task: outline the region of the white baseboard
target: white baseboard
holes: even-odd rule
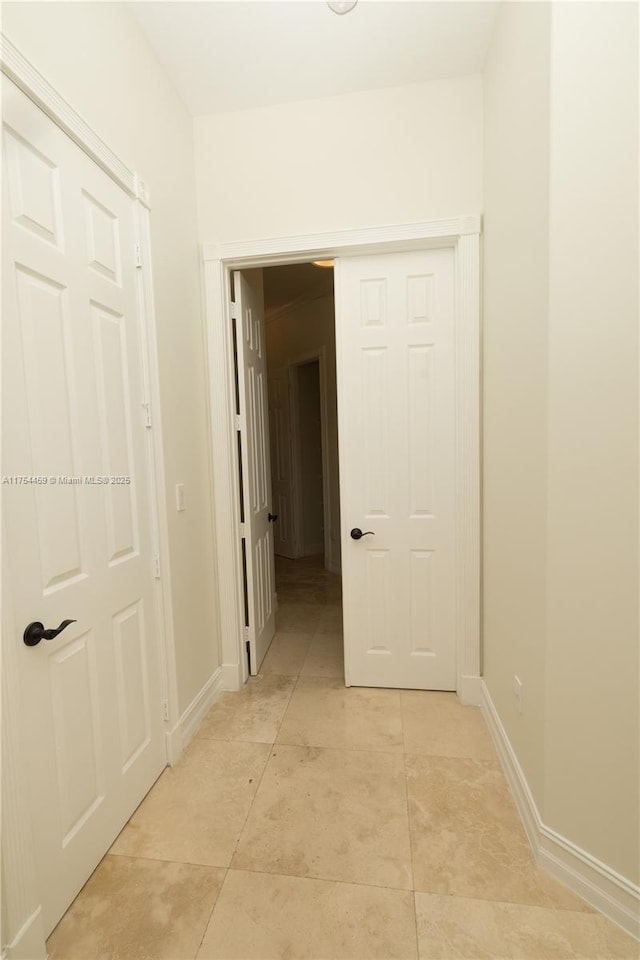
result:
[[[47,954],[42,917],[41,907],[39,906],[24,924],[10,945],[6,946],[3,952],[3,959],[10,960],[46,960]]]
[[[222,678],[221,689],[225,691],[239,691],[243,685],[243,679],[239,663],[223,663],[221,668],[222,672]]]
[[[182,751],[182,736],[180,722],[180,720],[172,729],[165,732],[165,749],[167,762],[169,766],[175,765],[180,758]]]
[[[223,673],[223,668],[219,666],[181,716],[180,721],[182,748],[184,750],[196,732],[209,709],[222,689]]]
[[[481,676],[464,675],[460,679],[460,683],[458,691],[458,697],[462,704],[473,706],[482,706],[482,680]]]
[[[545,870],[636,939],[640,939],[640,888],[572,842],[544,824],[524,774],[495,707],[485,682],[480,680],[482,707],[503,768],[513,795],[536,860]]]

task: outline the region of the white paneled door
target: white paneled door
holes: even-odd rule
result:
[[[273,527],[274,515],[271,511],[271,481],[268,421],[267,369],[264,330],[264,318],[261,273],[258,287],[254,287],[240,271],[234,274],[234,300],[233,313],[235,320],[240,410],[240,447],[242,486],[242,533],[245,570],[245,613],[247,618],[250,674],[257,674],[275,632],[275,589]]]
[[[293,559],[299,556],[294,527],[294,500],[292,460],[289,367],[272,372],[269,381],[269,415],[273,505],[277,520],[274,526],[274,550],[276,555]]]
[[[38,880],[46,931],[51,930],[165,765],[151,534],[141,331],[135,269],[135,203],[15,86],[6,80],[3,92],[3,168],[2,493],[5,542],[11,573],[15,630],[5,641],[16,645],[19,654],[23,733],[36,854]],[[60,633],[28,647],[22,637],[30,622],[51,631],[72,620]],[[36,625],[26,639],[37,640],[41,630]]]
[[[345,657],[347,683],[352,685],[449,690],[456,689],[455,580],[455,411],[453,250],[437,250],[339,259],[336,263],[338,376]]]

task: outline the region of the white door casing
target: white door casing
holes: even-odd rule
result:
[[[346,681],[350,685],[449,690],[456,689],[455,464],[455,348],[453,250],[441,249],[338,259],[335,264],[337,345],[339,369],[338,402],[341,463],[342,561]],[[350,537],[351,527],[366,532],[359,540]]]
[[[209,388],[212,429],[216,441],[213,452],[220,581],[220,611],[222,631],[223,674],[228,688],[238,689],[246,678],[242,610],[242,571],[240,551],[233,545],[240,543],[237,504],[238,478],[234,374],[229,299],[230,274],[233,270],[356,255],[387,253],[411,250],[451,248],[454,256],[455,326],[455,476],[456,515],[455,546],[457,674],[455,687],[462,702],[480,704],[479,562],[480,558],[479,478],[479,328],[480,218],[472,216],[292,237],[280,237],[225,243],[206,243],[203,248],[207,340],[209,356]],[[338,368],[338,381],[345,375]]]
[[[147,404],[143,372],[143,339],[136,273],[136,206],[134,201],[19,90],[7,81],[4,86],[3,309],[3,474],[38,479],[3,483],[2,495],[13,590],[14,632],[23,702],[23,741],[28,778],[38,882],[46,932],[53,927],[165,765],[161,674],[150,503],[154,503],[148,463]],[[28,649],[22,641],[22,631],[31,620],[53,628],[67,618],[76,620],[56,638]]]
[[[257,674],[275,632],[275,591],[273,525],[268,518],[271,511],[271,470],[270,465],[266,355],[264,331],[264,313],[261,293],[239,271],[234,276],[234,314],[236,334],[240,413],[243,521],[242,530],[245,552],[247,587],[248,634],[250,674]]]
[[[299,556],[296,540],[294,509],[294,485],[292,467],[292,445],[290,403],[290,385],[289,368],[285,367],[269,373],[269,425],[271,457],[273,510],[277,517],[277,521],[274,525],[274,551],[276,555],[293,559]]]

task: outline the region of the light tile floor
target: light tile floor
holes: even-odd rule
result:
[[[460,706],[454,694],[343,687],[340,583],[315,560],[277,562],[279,606],[276,635],[261,671],[240,693],[224,693],[213,706],[179,764],[163,773],[49,939],[50,960],[131,960],[215,958],[222,960],[420,958],[424,960],[546,960],[638,958],[638,945],[535,865],[480,711]]]

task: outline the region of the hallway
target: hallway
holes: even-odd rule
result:
[[[535,865],[480,711],[459,706],[455,694],[343,687],[340,579],[324,571],[317,558],[294,561],[275,560],[279,601],[277,632],[260,674],[240,692],[220,695],[177,766],[164,772],[47,942],[51,960],[106,960],[220,958],[323,958],[381,958],[550,960],[554,958],[637,958],[637,944]]]

